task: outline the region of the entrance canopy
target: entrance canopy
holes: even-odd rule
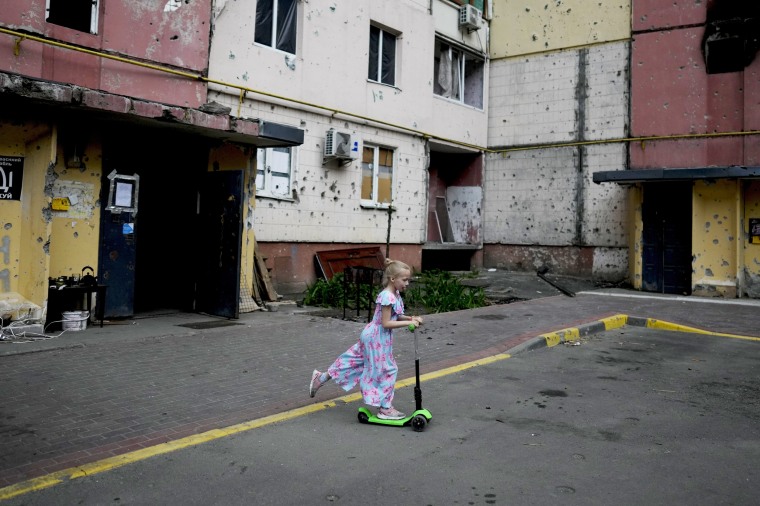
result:
[[[304,131],[299,128],[258,119],[243,118],[232,116],[230,108],[213,103],[204,105],[197,109],[170,105],[122,96],[69,84],[46,81],[0,72],[0,109],[4,114],[25,119],[36,117],[48,120],[55,117],[67,119],[77,124],[77,129],[84,127],[91,121],[97,120],[130,124],[135,126],[165,128],[223,142],[228,142],[259,147],[297,146],[303,144]]]
[[[602,171],[593,173],[593,183],[611,182],[621,184],[632,184],[650,182],[683,181],[710,179],[760,178],[760,167],[731,166],[727,167],[681,168],[644,169],[612,171]]]

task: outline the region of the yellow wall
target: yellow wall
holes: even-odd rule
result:
[[[742,252],[743,254],[744,278],[743,282],[744,288],[744,295],[755,298],[760,298],[760,244],[753,244],[749,242],[749,218],[760,218],[760,181],[746,181],[744,188],[744,212],[743,235],[742,239],[744,247]]]
[[[738,244],[741,239],[738,235],[740,191],[741,183],[736,180],[719,180],[715,182],[702,180],[694,182],[693,201],[692,250],[694,257],[692,282],[695,295],[718,295],[730,297],[736,297],[737,272]]]
[[[18,293],[35,304],[43,306],[47,296],[49,265],[50,221],[46,214],[49,207],[49,198],[44,192],[49,167],[54,163],[57,131],[53,130],[43,134],[39,138],[27,142],[25,147],[24,178],[21,199],[22,208],[20,219],[20,245],[18,261]]]
[[[0,293],[19,292],[19,278],[18,274],[22,232],[21,221],[22,201],[0,200]],[[6,123],[0,123],[0,155],[7,156],[26,156],[24,133],[22,129]],[[22,181],[22,188],[26,188],[26,181]]]
[[[0,293],[15,292],[37,305],[46,306],[48,278],[81,273],[83,266],[90,265],[97,271],[100,211],[99,200],[101,169],[100,143],[88,143],[83,158],[85,166],[81,169],[66,168],[64,161],[63,139],[58,128],[42,124],[30,123],[19,125],[0,122],[0,154],[24,157],[22,194],[20,201],[0,202],[0,247],[7,246],[0,255]],[[53,211],[52,197],[74,196],[77,200],[67,211]]]
[[[630,38],[631,32],[631,0],[494,0],[490,36],[492,59],[548,51]]]
[[[627,196],[628,200],[628,207],[631,211],[629,218],[629,228],[632,232],[629,236],[628,252],[629,258],[629,273],[633,288],[638,290],[642,289],[643,271],[642,247],[643,243],[643,219],[642,212],[643,194],[642,187],[638,185],[630,188]]]
[[[84,167],[67,167],[65,154],[69,154],[68,145],[64,153],[65,141],[59,142],[57,153],[57,161],[54,169],[55,179],[50,186],[50,197],[73,197],[73,201],[67,211],[50,210],[52,219],[50,250],[50,277],[80,275],[84,266],[90,266],[98,273],[99,230],[100,222],[100,192],[102,169],[101,145],[98,140],[85,139],[84,150],[80,155]]]

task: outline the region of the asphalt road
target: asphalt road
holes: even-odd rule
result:
[[[532,351],[423,382],[423,404],[434,417],[424,432],[358,424],[356,416],[357,402],[339,403],[307,414],[171,452],[18,496],[2,504],[16,505],[85,504],[200,504],[206,505],[369,504],[476,505],[487,504],[757,505],[760,485],[760,342],[634,327],[626,327],[585,337],[578,345],[564,345]],[[401,409],[413,406],[412,388],[399,389],[395,405]]]

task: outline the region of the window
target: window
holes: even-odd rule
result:
[[[280,198],[284,199],[291,198],[291,177],[293,165],[294,155],[292,148],[286,147],[277,147],[273,148],[261,148],[257,150],[257,167],[255,184],[257,196]]]
[[[97,33],[99,0],[46,0],[46,22],[93,34]]]
[[[256,9],[255,34],[255,42],[292,54],[296,53],[297,7],[297,0],[258,0]]]
[[[377,27],[371,25],[370,30],[368,80],[375,81],[384,84],[395,86],[396,45],[396,36]]]
[[[390,205],[392,196],[393,162],[394,154],[393,150],[387,148],[367,146],[365,145],[363,149],[362,168],[362,176],[361,195],[362,203],[368,205]]]
[[[463,103],[470,106],[483,109],[484,60],[452,46],[440,40],[436,40],[435,51],[434,80],[434,94]]]

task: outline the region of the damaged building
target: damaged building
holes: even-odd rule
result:
[[[417,270],[498,268],[571,274],[608,282],[626,282],[643,291],[740,297],[760,295],[759,81],[757,8],[720,0],[662,4],[641,0],[468,0],[397,1],[339,0],[92,1],[8,0],[0,19],[0,293],[44,309],[51,288],[91,273],[107,291],[98,304],[108,318],[165,310],[199,311],[231,317],[256,308],[257,273],[266,275],[277,293],[298,295],[321,275],[314,259],[326,251],[347,257],[368,249],[406,262]]]

